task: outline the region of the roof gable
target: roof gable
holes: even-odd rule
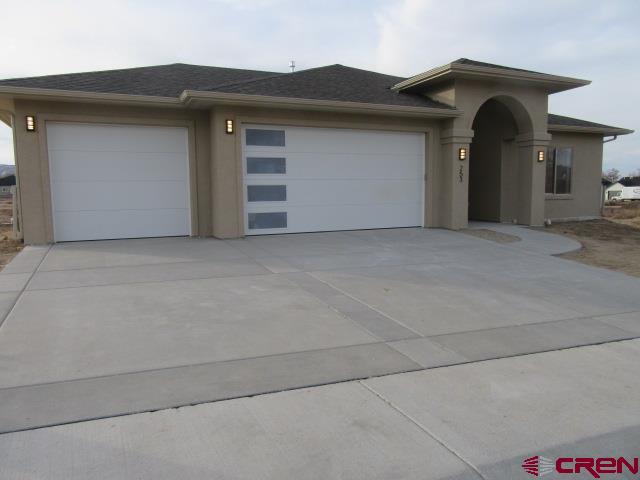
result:
[[[403,80],[394,85],[393,89],[397,91],[426,91],[435,85],[460,79],[482,80],[494,82],[496,81],[536,87],[545,89],[549,94],[588,85],[591,81],[580,79],[554,75],[516,68],[503,66],[464,58],[460,58],[448,64],[431,69]]]

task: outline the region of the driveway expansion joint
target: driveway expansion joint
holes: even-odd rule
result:
[[[359,380],[358,383],[372,394],[415,426],[438,443],[461,461],[479,477],[483,480],[488,480],[476,466],[471,461],[467,459],[459,452],[454,447],[450,445],[421,423],[392,402],[392,401],[386,398],[380,393],[373,388],[366,384],[366,380]]]
[[[53,245],[49,245],[46,251],[33,270],[30,274],[27,280],[19,291],[15,292],[16,294],[15,300],[6,313],[0,320],[0,330],[4,324],[6,320],[14,310],[17,304],[20,299],[38,270],[48,255]]]

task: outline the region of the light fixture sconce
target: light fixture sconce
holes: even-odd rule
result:
[[[459,148],[459,155],[458,157],[460,161],[462,161],[466,160],[467,156],[467,148],[466,148],[462,147],[464,148]]]
[[[234,121],[231,119],[226,119],[225,122],[225,132],[228,134],[233,134],[234,132]]]
[[[538,155],[537,160],[539,162],[544,162],[545,160],[545,152],[543,150],[539,150],[541,151],[538,151]]]
[[[29,115],[25,117],[26,129],[27,131],[31,132],[35,132],[36,130],[36,120],[35,116]]]

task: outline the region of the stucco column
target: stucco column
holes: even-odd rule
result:
[[[212,235],[217,238],[236,238],[243,235],[243,229],[241,224],[242,200],[242,168],[239,159],[239,142],[241,128],[233,111],[217,108],[210,111],[211,146],[211,183],[212,219]],[[227,118],[235,121],[235,134],[225,134],[225,124]]]
[[[445,228],[456,230],[467,227],[468,219],[468,190],[469,158],[470,144],[473,137],[473,130],[467,129],[450,129],[442,132],[441,137],[441,165],[442,169],[440,223]],[[466,148],[466,160],[459,160],[459,148]]]
[[[545,132],[534,132],[516,136],[518,151],[518,169],[517,190],[518,194],[517,209],[517,219],[519,224],[535,226],[543,226],[544,218],[545,196],[545,181],[547,150],[551,135]],[[538,151],[545,151],[545,162],[538,161]]]

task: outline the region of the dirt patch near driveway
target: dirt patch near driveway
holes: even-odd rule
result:
[[[12,217],[12,197],[8,197],[0,197],[0,271],[4,268],[23,247],[23,242],[20,240],[14,240],[11,221]]]
[[[565,235],[580,242],[584,247],[579,250],[560,255],[560,257],[599,267],[607,268],[640,277],[640,229],[628,224],[619,223],[603,219],[595,220],[557,223],[544,228],[545,231]]]
[[[493,241],[499,243],[511,243],[521,241],[521,238],[517,236],[495,231],[487,229],[465,229],[460,231],[464,232],[463,233],[487,240]]]

